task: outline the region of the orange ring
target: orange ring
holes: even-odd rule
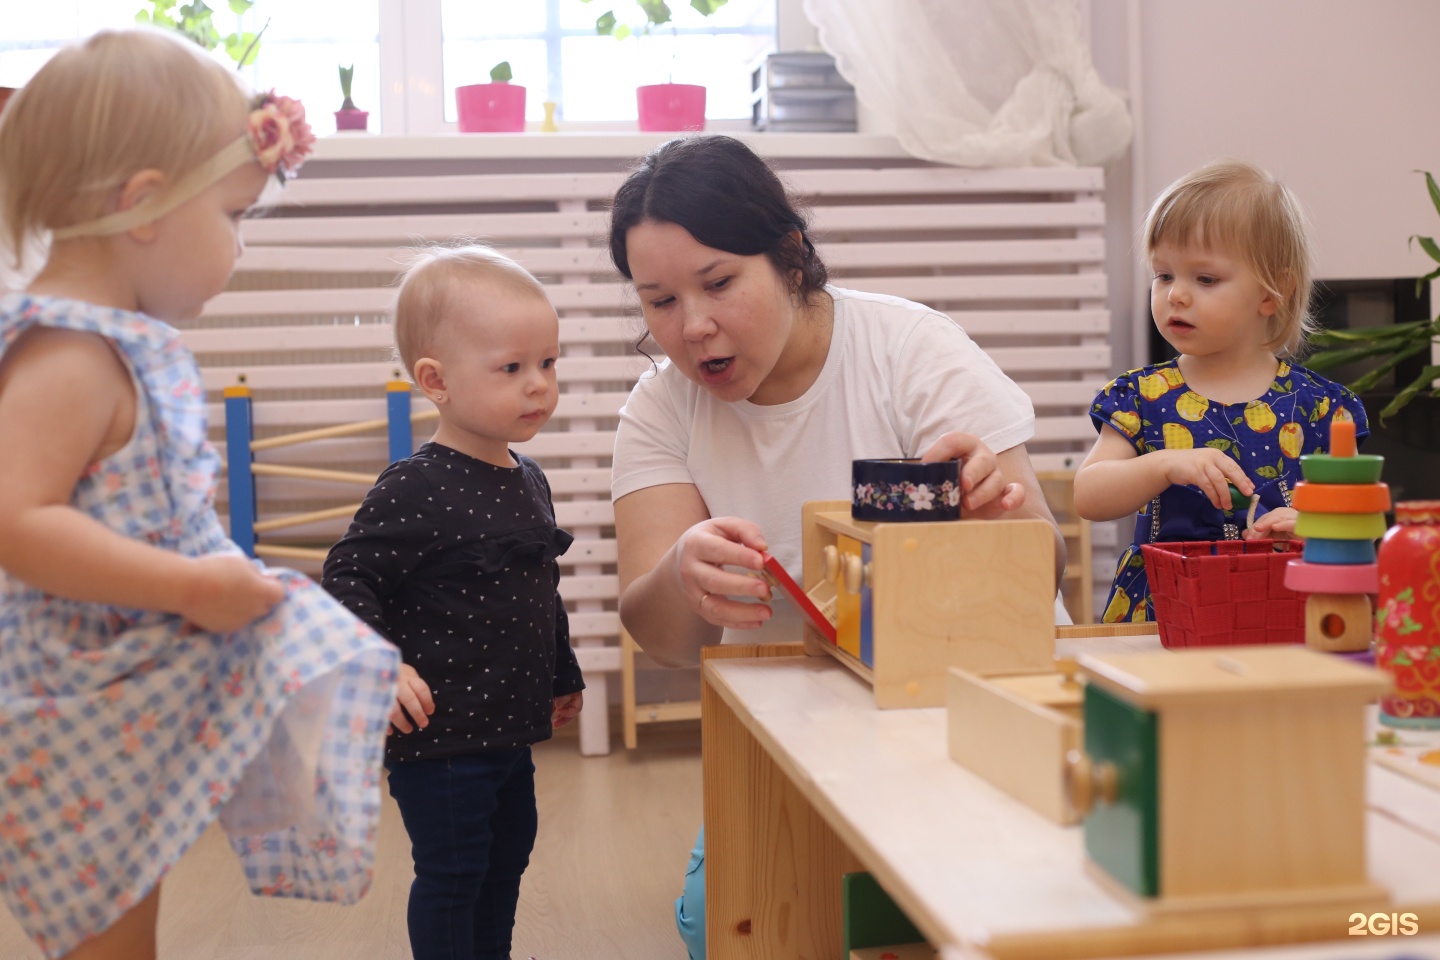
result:
[[[1391,502],[1388,486],[1384,483],[1368,484],[1324,484],[1300,481],[1295,487],[1293,493],[1293,508],[1302,512],[1350,514],[1369,513],[1382,513],[1390,510]]]

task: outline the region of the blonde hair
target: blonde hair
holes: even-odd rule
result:
[[[1275,314],[1269,318],[1265,346],[1281,356],[1300,356],[1308,336],[1318,328],[1310,310],[1312,279],[1312,254],[1304,215],[1294,195],[1265,170],[1240,160],[1215,161],[1177,180],[1162,192],[1150,209],[1144,228],[1145,255],[1148,262],[1161,242],[1221,250],[1245,263],[1278,305]]]
[[[4,224],[4,240],[19,267],[26,243],[57,229],[95,219],[114,201],[116,191],[138,172],[151,168],[163,172],[171,182],[208,160],[218,149],[244,133],[251,106],[249,93],[235,73],[207,56],[197,45],[172,33],[150,28],[100,32],[59,52],[11,99],[0,119],[0,219]]]
[[[476,242],[457,246],[434,246],[420,251],[409,263],[400,281],[394,312],[394,329],[397,351],[406,370],[413,378],[415,362],[431,353],[440,339],[442,322],[468,309],[474,312],[477,302],[471,290],[469,296],[464,288],[468,285],[489,284],[511,293],[536,296],[548,302],[542,284],[519,264],[488,246]]]

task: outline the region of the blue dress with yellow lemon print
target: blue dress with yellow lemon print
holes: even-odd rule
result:
[[[1097,431],[1107,426],[1121,433],[1141,456],[1152,451],[1210,446],[1235,458],[1260,494],[1257,516],[1276,508],[1290,506],[1293,488],[1301,478],[1298,459],[1302,454],[1327,453],[1331,419],[1354,419],[1360,441],[1368,436],[1366,413],[1359,399],[1348,389],[1301,367],[1281,361],[1274,380],[1264,395],[1248,402],[1225,404],[1215,402],[1189,389],[1175,359],[1128,372],[1107,385],[1096,397],[1090,412]],[[1140,544],[1144,543],[1233,539],[1245,528],[1245,510],[1227,513],[1215,508],[1196,486],[1171,486],[1138,511],[1132,544],[1121,555],[1102,619],[1104,623],[1154,620]]]

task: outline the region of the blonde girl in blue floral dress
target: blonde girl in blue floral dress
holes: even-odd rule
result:
[[[0,116],[0,221],[14,253],[49,238],[49,253],[25,292],[0,296],[0,883],[7,905],[46,956],[153,958],[160,880],[213,819],[221,820],[256,893],[350,902],[369,886],[379,806],[382,745],[399,666],[395,650],[305,578],[288,571],[265,571],[228,540],[212,508],[217,456],[208,441],[199,371],[169,322],[191,320],[226,283],[239,250],[238,225],[271,176],[291,173],[314,142],[299,103],[280,96],[249,97],[232,74],[185,41],[156,31],[104,32],[55,56]]]
[[[1104,622],[1154,620],[1141,546],[1150,542],[1292,537],[1297,516],[1290,504],[1302,454],[1327,452],[1332,419],[1354,419],[1360,440],[1368,435],[1364,407],[1351,391],[1283,358],[1298,356],[1310,329],[1311,255],[1303,217],[1290,192],[1262,170],[1241,162],[1212,163],[1172,184],[1151,207],[1144,233],[1154,322],[1179,358],[1129,372],[1105,386],[1090,409],[1100,437],[1075,477],[1077,512],[1094,521],[1137,515],[1133,541],[1122,554],[1102,618]],[[1260,496],[1253,512],[1231,503],[1230,484],[1246,498]]]

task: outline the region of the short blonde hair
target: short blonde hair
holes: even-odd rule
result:
[[[1300,356],[1308,336],[1318,328],[1310,309],[1312,281],[1312,253],[1304,214],[1293,194],[1265,170],[1240,160],[1215,161],[1177,180],[1162,192],[1149,211],[1143,232],[1147,262],[1161,242],[1221,250],[1245,263],[1277,303],[1277,311],[1269,320],[1265,345],[1281,356]]]
[[[18,267],[25,245],[51,231],[97,218],[114,198],[115,191],[137,172],[155,168],[174,180],[203,163],[227,143],[244,134],[251,104],[249,93],[235,73],[209,57],[193,43],[173,33],[152,28],[100,32],[57,53],[10,101],[0,119],[0,219],[4,224],[4,239]]]
[[[473,311],[477,304],[473,295],[475,284],[486,284],[511,293],[536,296],[548,302],[542,284],[518,263],[484,244],[467,243],[463,245],[429,247],[419,252],[410,262],[401,278],[394,311],[394,331],[397,350],[407,372],[413,377],[415,363],[423,357],[430,355],[441,338],[442,323],[469,308]]]

